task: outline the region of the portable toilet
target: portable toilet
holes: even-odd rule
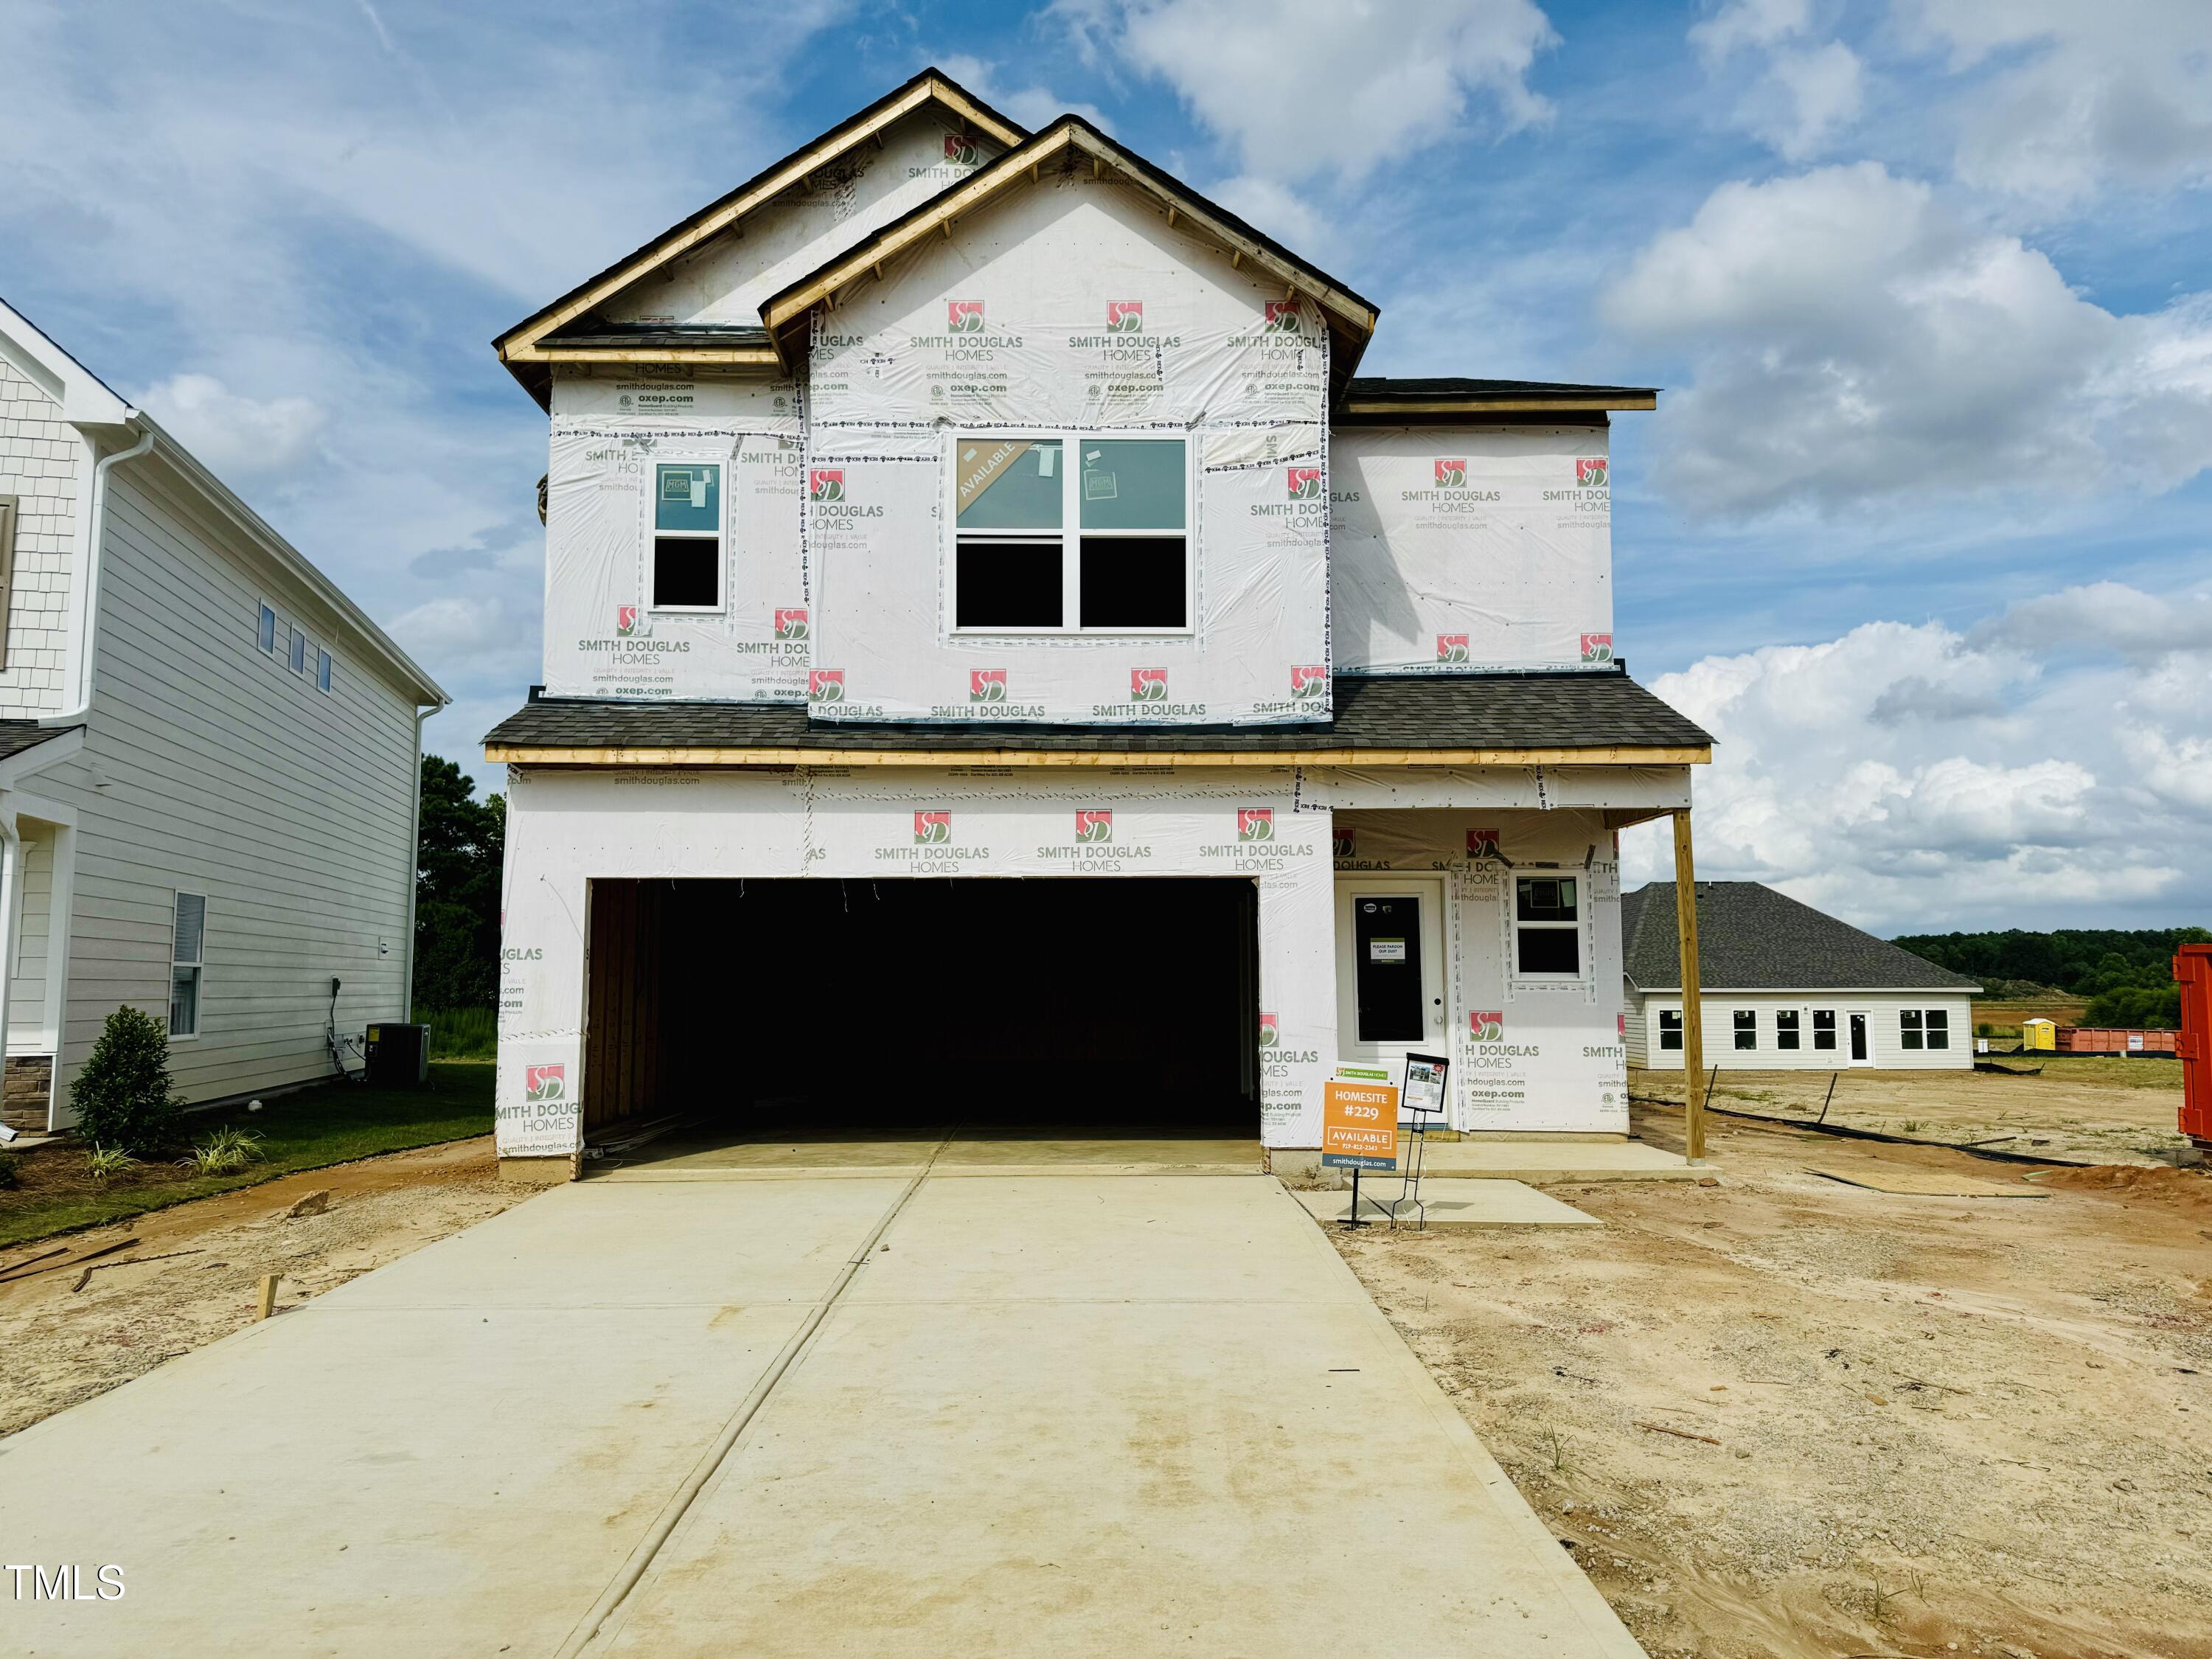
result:
[[[2023,1052],[2034,1051],[2056,1052],[2056,1022],[2042,1018],[2032,1018],[2023,1021],[2021,1027],[2021,1045]]]

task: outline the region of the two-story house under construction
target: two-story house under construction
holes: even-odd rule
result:
[[[886,1118],[1240,1125],[1284,1167],[1319,1146],[1323,1082],[1339,1064],[1449,1054],[1452,1129],[1618,1135],[1626,1130],[1618,830],[1686,807],[1708,736],[1630,680],[1614,652],[1607,447],[1610,414],[1655,407],[1650,388],[1358,375],[1378,314],[1360,295],[1073,115],[1030,133],[930,70],[503,335],[500,356],[551,416],[544,688],[486,740],[510,771],[498,1142],[503,1158],[568,1158],[625,1126],[675,1113],[827,1129]]]

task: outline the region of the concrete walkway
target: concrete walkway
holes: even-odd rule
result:
[[[40,1654],[778,1655],[1476,1653],[1567,1659],[1641,1651],[1504,1477],[1299,1206],[1270,1178],[1074,1176],[594,1183],[563,1188],[0,1443],[0,1546],[9,1562],[78,1563],[88,1597],[100,1564],[124,1568],[123,1601],[14,1601],[0,1577],[0,1650]]]

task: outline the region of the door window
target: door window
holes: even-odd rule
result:
[[[1362,895],[1353,900],[1357,1040],[1362,1042],[1419,1042],[1425,1035],[1420,899],[1413,895]]]

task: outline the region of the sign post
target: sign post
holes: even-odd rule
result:
[[[1431,1122],[1442,1124],[1447,1097],[1446,1085],[1450,1064],[1449,1056],[1409,1052],[1405,1057],[1401,1099],[1410,1133],[1409,1157],[1400,1197],[1413,1202],[1423,1231],[1425,1226],[1425,1207],[1419,1196],[1419,1183],[1425,1164],[1425,1131]],[[1393,1206],[1393,1226],[1397,1223],[1397,1206]]]
[[[1354,1227],[1365,1224],[1358,1214],[1360,1173],[1370,1169],[1387,1172],[1396,1170],[1397,1126],[1400,1091],[1380,1068],[1339,1067],[1339,1076],[1325,1083],[1322,1161],[1324,1167],[1349,1168],[1353,1173],[1351,1212],[1345,1224]]]

